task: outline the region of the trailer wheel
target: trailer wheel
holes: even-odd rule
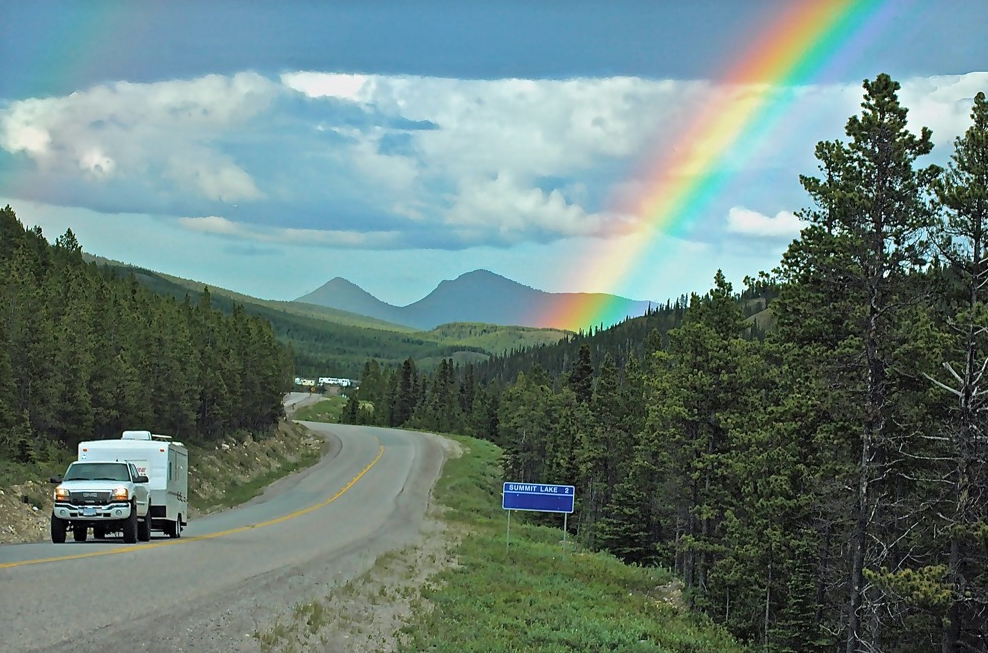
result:
[[[175,521],[171,521],[167,522],[165,527],[165,531],[169,537],[174,538],[181,538],[181,516],[179,513]]]
[[[88,527],[84,525],[73,525],[73,537],[74,541],[79,542],[85,542],[87,538]]]
[[[138,522],[138,526],[137,539],[140,541],[150,541],[151,537],[151,507],[149,503],[147,515],[143,519]]]
[[[132,506],[129,517],[123,521],[122,527],[123,533],[123,538],[125,543],[136,543],[138,534],[138,523],[136,511],[136,506]]]
[[[50,534],[52,543],[64,543],[66,540],[66,536],[67,526],[66,521],[53,514],[51,515]]]

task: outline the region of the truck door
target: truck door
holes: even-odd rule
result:
[[[149,502],[149,483],[135,483],[135,494],[138,505],[138,513],[142,515],[147,513]],[[128,463],[133,478],[136,479],[140,474],[134,463]]]

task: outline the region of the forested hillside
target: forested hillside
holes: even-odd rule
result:
[[[349,314],[343,316],[326,314],[333,309],[303,304],[264,301],[222,291],[211,294],[210,305],[228,315],[236,309],[261,318],[270,325],[278,340],[291,347],[295,371],[298,375],[319,377],[328,375],[357,378],[367,357],[373,357],[394,368],[408,357],[421,361],[437,360],[469,353],[481,359],[487,357],[488,351],[478,346],[450,344],[432,338],[428,332],[415,332],[407,328]],[[193,287],[192,282],[179,283],[157,272],[105,262],[103,266],[122,275],[133,275],[141,285],[159,295],[183,301],[186,296],[195,304],[206,290],[203,286]]]
[[[118,278],[113,270],[84,262],[80,246],[70,230],[50,245],[38,229],[26,230],[9,205],[0,211],[0,459],[28,462],[46,457],[48,447],[74,447],[79,440],[118,437],[124,429],[145,428],[198,442],[270,429],[283,414],[282,397],[292,380],[291,351],[279,343],[268,321],[246,314],[239,305],[226,315],[212,307],[208,290],[194,303],[158,296],[140,285],[134,277]]]
[[[394,372],[368,362],[362,388],[346,407],[345,420],[467,432],[502,445],[505,480],[576,485],[578,509],[568,523],[585,546],[608,550],[630,563],[670,566],[683,578],[691,605],[764,651],[951,652],[988,650],[988,395],[984,384],[988,358],[988,257],[988,102],[982,92],[975,97],[970,130],[958,140],[947,170],[920,163],[933,147],[929,130],[910,130],[895,81],[883,75],[865,83],[862,112],[846,122],[846,140],[818,144],[819,176],[800,177],[810,199],[803,230],[772,275],[760,274],[740,296],[719,273],[710,292],[654,312],[633,325],[594,332],[476,366],[442,365],[435,374],[420,374],[411,360]]]

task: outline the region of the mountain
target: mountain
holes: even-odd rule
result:
[[[355,284],[340,277],[336,277],[317,289],[295,300],[299,302],[337,309],[398,324],[413,326],[402,319],[402,309],[382,301],[378,299]]]
[[[399,307],[383,302],[347,280],[337,277],[296,301],[338,309],[424,330],[430,330],[442,324],[462,322],[563,329],[573,329],[574,325],[565,323],[561,308],[594,300],[605,302],[609,305],[623,304],[627,316],[644,316],[652,302],[631,300],[611,295],[574,293],[551,293],[529,287],[486,270],[477,270],[462,275],[454,280],[444,280],[427,296],[407,306]]]

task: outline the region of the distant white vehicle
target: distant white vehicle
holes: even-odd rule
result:
[[[139,473],[148,477],[150,494],[150,529],[163,531],[167,535],[174,538],[180,537],[183,526],[187,525],[188,513],[188,451],[184,444],[172,440],[170,436],[153,434],[149,431],[124,431],[120,440],[101,440],[81,442],[78,449],[78,461],[126,461],[134,464]]]

